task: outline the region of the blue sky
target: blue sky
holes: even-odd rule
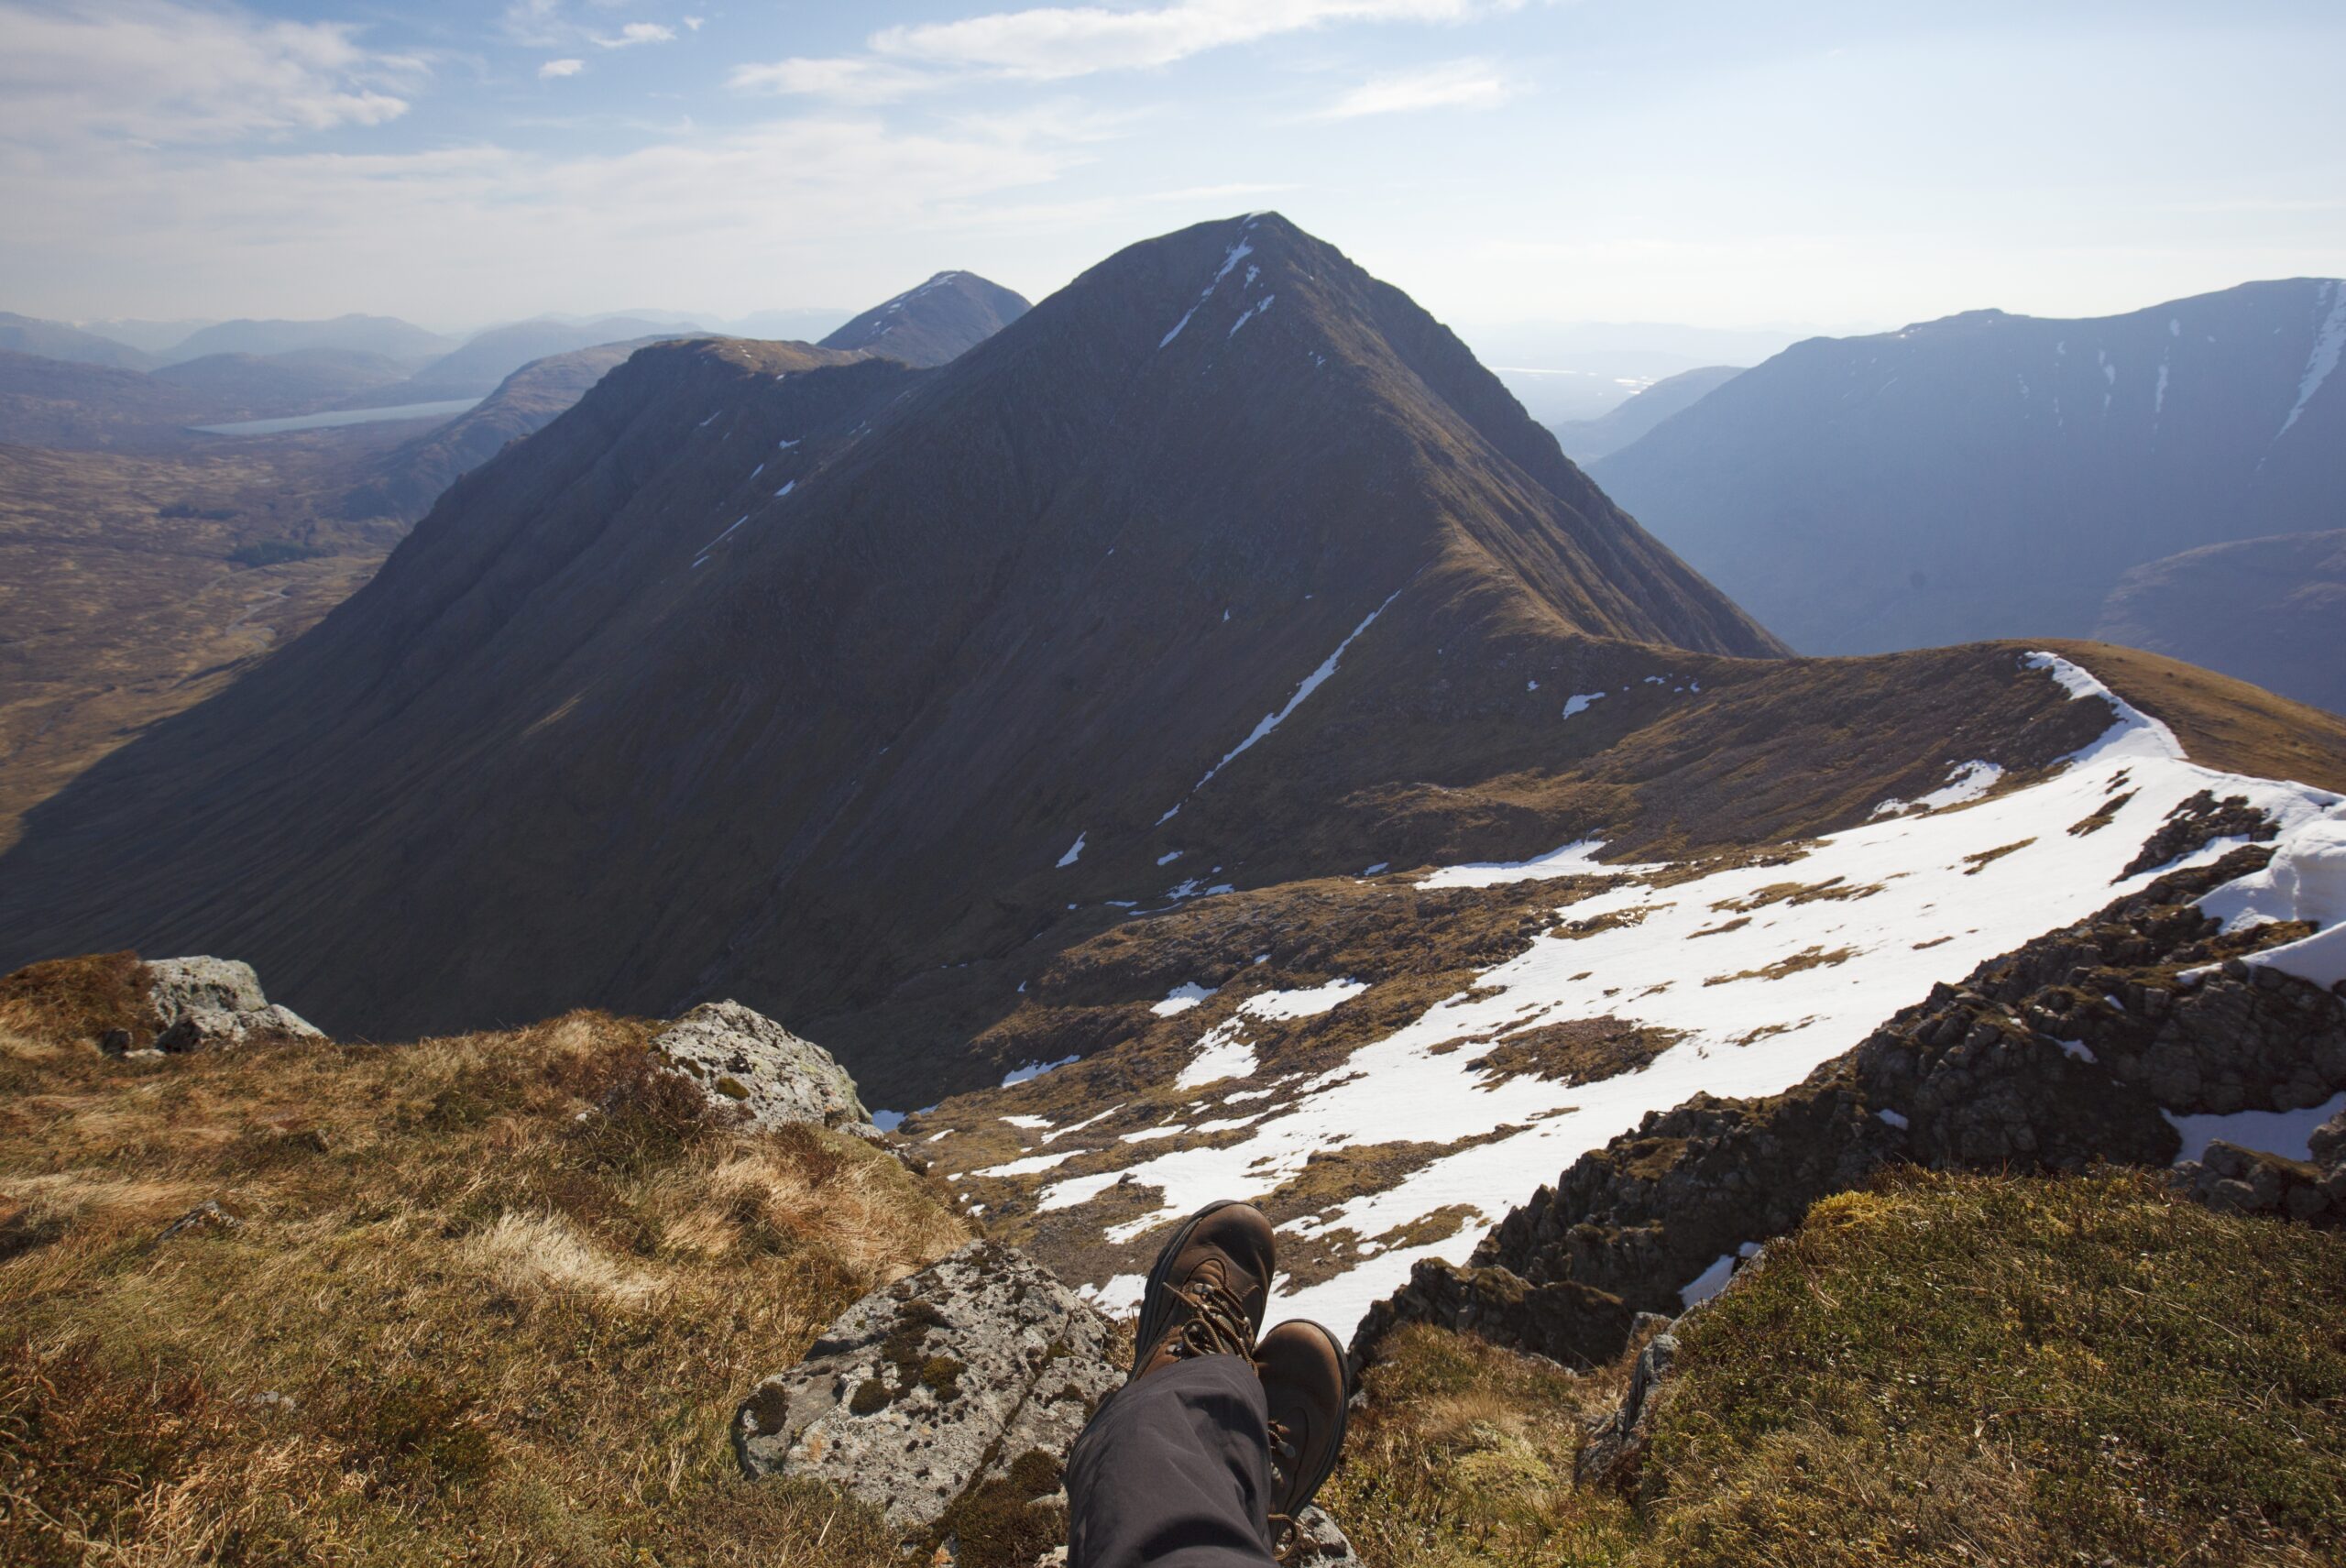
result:
[[[721,317],[776,307],[861,307],[947,267],[970,268],[1038,297],[1121,245],[1211,216],[1276,207],[1457,323],[1638,320],[1834,328],[1888,325],[1987,305],[2045,314],[2099,314],[2260,277],[2346,273],[2346,5],[2319,3],[1930,4],[1880,0],[1100,0],[1089,5],[632,0],[233,5],[181,0],[0,0],[0,308],[63,318],[395,313],[444,329],[536,313],[655,307]]]

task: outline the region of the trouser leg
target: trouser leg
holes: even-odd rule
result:
[[[1105,1402],[1073,1446],[1066,1475],[1070,1511],[1069,1568],[1264,1568],[1275,1561],[1266,1541],[1269,1487],[1267,1412],[1262,1386],[1250,1365],[1237,1356],[1213,1354],[1168,1366],[1124,1387]]]

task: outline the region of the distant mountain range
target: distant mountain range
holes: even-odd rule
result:
[[[1796,648],[1814,653],[1853,653],[2010,635],[2085,635],[2105,621],[2104,604],[2128,571],[2208,544],[2336,528],[2346,487],[2346,377],[2334,375],[2346,343],[2346,282],[2301,280],[2251,284],[2110,318],[2055,322],[1978,311],[1877,336],[1803,342],[1727,383],[1591,468],[1610,495]]]
[[[41,356],[51,359],[130,370],[149,369],[159,362],[153,356],[108,338],[65,324],[0,312],[0,352]]]
[[[1487,780],[1539,757],[1567,699],[1652,669],[1655,645],[1767,659],[1780,645],[1610,504],[1453,336],[1401,294],[1281,218],[1207,224],[1122,251],[945,367],[797,346],[700,340],[641,349],[560,419],[458,484],[364,591],[219,700],[153,729],[35,812],[29,838],[0,867],[0,929],[9,951],[124,942],[248,953],[343,1029],[388,1034],[600,1001],[660,1010],[683,994],[745,993],[821,1029],[893,1098],[984,1069],[958,1054],[992,985],[921,979],[965,958],[1098,921],[1066,908],[1090,886],[1266,876],[1355,861],[1355,842],[1437,843],[1493,799],[1400,787],[1406,780]],[[1578,734],[1593,743],[1640,706],[1628,696]]]
[[[239,319],[209,325],[192,334],[162,356],[170,363],[225,353],[267,356],[307,349],[342,349],[378,355],[396,360],[420,363],[437,356],[457,346],[450,338],[395,318],[354,313],[322,321]]]
[[[1743,372],[1738,367],[1707,367],[1680,372],[1654,383],[1596,418],[1554,423],[1552,427],[1567,455],[1583,464],[1589,463],[1639,440],[1667,419],[1681,412]]]

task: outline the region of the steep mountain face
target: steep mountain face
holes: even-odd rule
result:
[[[416,401],[486,394],[532,362],[581,351],[661,339],[702,335],[700,329],[688,324],[674,326],[637,318],[613,317],[588,323],[533,321],[487,330],[467,340],[462,346],[416,372],[411,389]]]
[[[49,322],[0,311],[0,352],[35,355],[55,359],[128,370],[147,369],[157,362],[154,357],[125,344],[60,323]]]
[[[184,388],[212,401],[219,411],[215,418],[269,418],[335,407],[364,393],[405,381],[406,367],[379,354],[338,348],[311,348],[269,355],[224,353],[178,362],[153,371],[154,378]]]
[[[1580,463],[1590,463],[1639,440],[1663,422],[1683,411],[1743,372],[1740,367],[1705,367],[1666,377],[1600,417],[1567,422],[1552,426],[1566,455]]]
[[[341,349],[370,353],[418,364],[446,353],[456,345],[450,339],[397,318],[352,313],[328,320],[314,321],[240,319],[215,323],[194,332],[160,357],[169,364],[221,353],[270,355],[312,348]]]
[[[2209,544],[2137,567],[2124,575],[2103,606],[2095,636],[2233,673],[2275,692],[2340,713],[2346,709],[2346,530]]]
[[[1200,226],[1121,252],[945,369],[784,345],[702,341],[643,349],[546,430],[458,483],[365,591],[231,692],[126,747],[42,809],[0,871],[0,940],[10,954],[103,948],[234,950],[265,963],[298,1010],[346,1033],[390,1035],[554,1012],[590,999],[644,1013],[705,995],[736,995],[831,1046],[882,1103],[918,1104],[994,1076],[966,1043],[1017,1003],[1008,954],[1106,930],[1145,890],[1339,871],[1396,816],[1431,842],[1507,808],[1471,787],[1584,751],[1608,725],[1522,725],[1606,673],[1669,664],[1663,643],[1715,656],[1775,654],[1769,636],[1610,505],[1444,328],[1327,246],[1268,214]]]
[[[968,271],[948,271],[855,317],[821,340],[822,347],[877,354],[918,367],[945,365],[1025,314],[1031,307],[1025,298]]]
[[[2253,284],[2111,318],[2059,322],[1976,312],[1875,337],[1803,342],[1738,378],[1592,469],[1609,494],[1793,646],[1810,653],[1854,653],[2005,636],[2085,635],[2097,624],[2102,602],[2128,569],[2201,544],[2334,527],[2346,482],[2346,378],[2334,374],[2346,345],[2346,282],[2301,280]]]

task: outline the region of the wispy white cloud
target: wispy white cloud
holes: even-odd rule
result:
[[[1217,49],[1339,24],[1391,22],[1458,23],[1519,9],[1528,0],[1173,0],[1150,7],[1113,10],[1096,5],[1029,7],[951,21],[885,27],[867,38],[867,55],[828,59],[794,59],[738,69],[731,81],[739,88],[880,101],[973,74],[1025,81],[1061,80],[1109,71],[1162,67]]]
[[[590,34],[591,41],[598,47],[612,49],[674,41],[677,36],[674,29],[663,24],[648,22],[633,22],[623,25],[617,34]]]
[[[1504,70],[1492,61],[1470,58],[1414,71],[1375,76],[1343,94],[1332,104],[1307,117],[1331,120],[1448,107],[1493,108],[1515,96],[1516,87]]]
[[[579,74],[584,69],[585,61],[577,58],[561,58],[548,60],[540,65],[536,74],[541,81],[571,77]]]
[[[706,20],[704,16],[688,15],[682,18],[684,24],[689,32],[698,32],[705,24]]]
[[[0,139],[22,138],[48,145],[93,136],[177,144],[386,123],[406,112],[426,70],[420,60],[367,50],[349,25],[273,20],[238,10],[154,0],[83,0],[69,7],[0,0]]]

